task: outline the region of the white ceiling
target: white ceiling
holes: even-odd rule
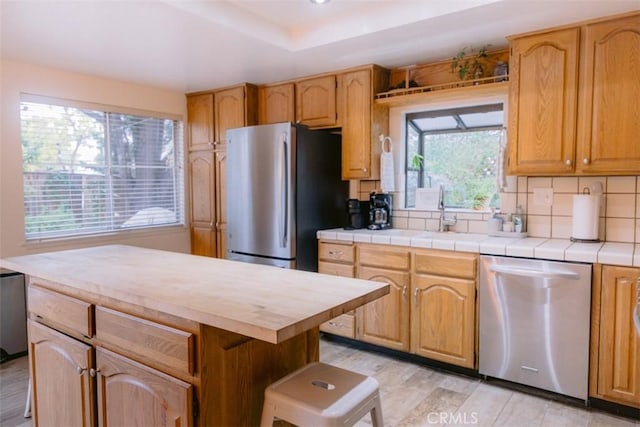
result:
[[[226,86],[242,82],[266,83],[375,62],[389,68],[450,58],[462,47],[491,44],[495,47],[506,47],[508,35],[639,9],[640,0],[332,0],[326,5],[312,5],[309,0],[217,0],[201,1],[179,0],[72,0],[0,0],[0,29],[2,57],[128,81],[175,89],[186,92]]]

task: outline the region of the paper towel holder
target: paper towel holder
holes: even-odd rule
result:
[[[588,187],[584,187],[581,194],[586,195],[602,196],[602,184],[599,182],[594,182]],[[570,237],[570,241],[578,243],[599,243],[602,241],[598,238],[594,239],[590,239]]]

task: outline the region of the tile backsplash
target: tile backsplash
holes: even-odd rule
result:
[[[507,177],[507,187],[501,194],[501,213],[514,213],[517,206],[522,206],[526,214],[526,223],[528,235],[532,237],[567,239],[571,237],[572,227],[573,195],[582,193],[584,188],[589,188],[595,182],[600,182],[603,190],[603,197],[600,210],[599,239],[611,242],[640,243],[640,176],[592,176],[587,177]],[[393,224],[394,228],[434,231],[438,229],[439,212],[410,209],[394,206]],[[447,215],[456,214],[457,222],[454,228],[456,232],[471,233],[486,233],[490,212],[480,212],[447,210]],[[356,188],[359,200],[368,200],[370,192],[379,189],[380,181],[361,181]],[[536,188],[552,189],[553,193],[551,205],[541,204],[533,197]],[[394,203],[400,199],[396,196]]]

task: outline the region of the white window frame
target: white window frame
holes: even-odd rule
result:
[[[173,204],[176,208],[175,215],[175,221],[156,223],[152,220],[147,221],[143,224],[138,224],[128,227],[107,227],[96,230],[85,231],[80,228],[66,231],[34,233],[27,234],[26,213],[25,214],[24,235],[27,243],[74,238],[86,238],[114,234],[128,233],[134,230],[145,230],[172,227],[179,227],[184,228],[186,223],[185,185],[184,166],[184,126],[182,117],[178,115],[146,110],[71,100],[31,94],[22,93],[20,97],[20,107],[23,102],[27,102],[98,111],[108,113],[147,117],[157,119],[170,120],[174,122],[174,181],[174,195]],[[105,161],[105,168],[117,167],[109,161]],[[25,187],[23,182],[23,196],[26,200]],[[20,124],[22,130],[22,118]],[[108,142],[108,147],[112,143]],[[23,168],[23,178],[25,173]]]

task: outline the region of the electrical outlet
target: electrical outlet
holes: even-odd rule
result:
[[[553,198],[553,188],[533,188],[533,201],[534,205],[545,206],[551,206]]]

